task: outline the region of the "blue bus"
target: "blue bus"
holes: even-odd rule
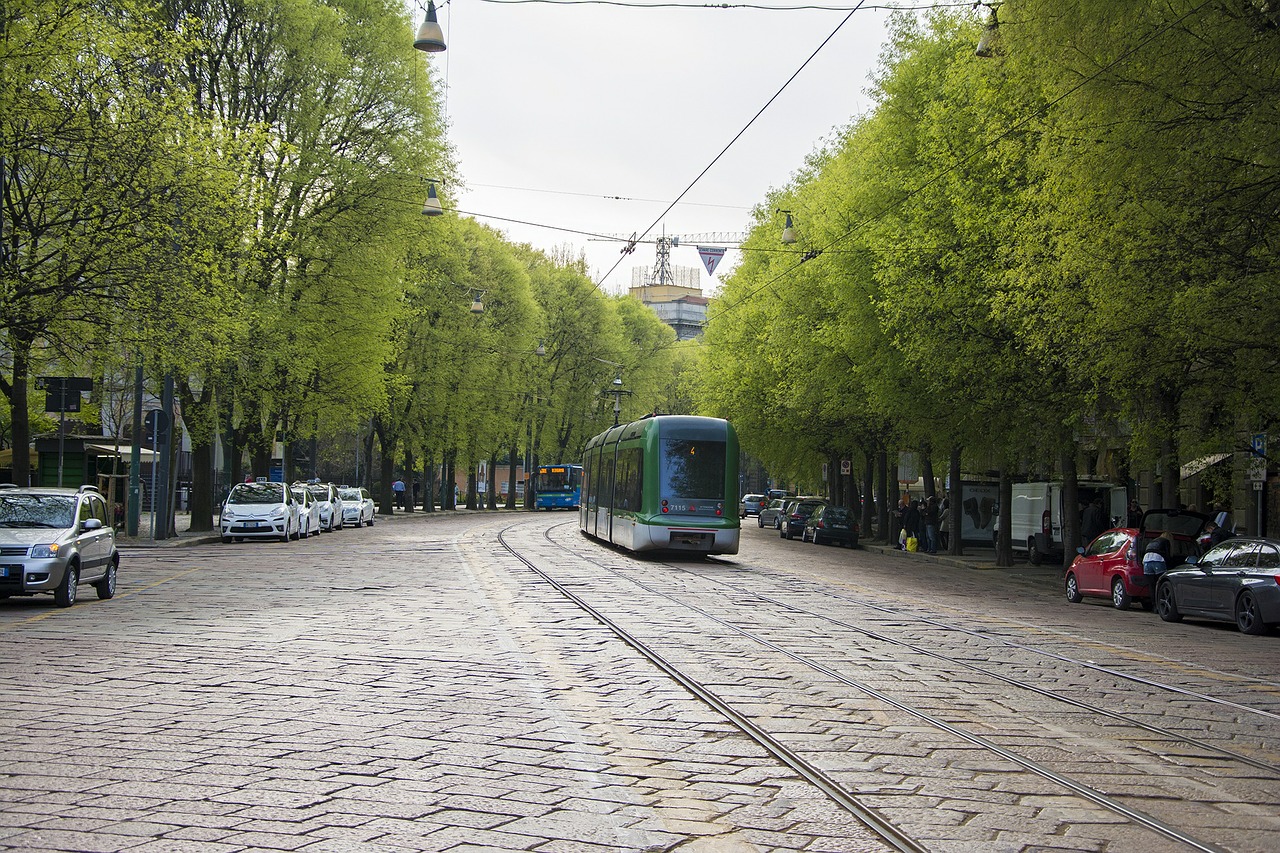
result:
[[[535,493],[535,509],[578,509],[580,505],[583,474],[583,466],[576,464],[556,464],[536,467],[533,486]]]

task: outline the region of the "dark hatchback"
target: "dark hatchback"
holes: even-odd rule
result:
[[[858,542],[859,528],[848,508],[830,505],[821,505],[806,520],[801,541],[811,541],[817,544],[836,543],[850,547],[857,547]]]
[[[811,514],[825,503],[820,500],[810,499],[798,501],[790,505],[785,513],[779,516],[779,531],[782,538],[789,539],[803,535],[806,523]]]
[[[1155,606],[1158,614],[1164,621],[1177,622],[1185,616],[1233,622],[1241,632],[1254,635],[1263,634],[1280,622],[1280,540],[1242,537],[1226,540],[1199,558],[1189,557],[1185,565],[1161,574],[1157,588]]]

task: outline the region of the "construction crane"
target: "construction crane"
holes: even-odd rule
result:
[[[747,234],[740,232],[706,232],[694,234],[674,235],[662,234],[651,241],[638,239],[635,232],[628,237],[618,236],[614,238],[625,242],[621,254],[632,254],[639,243],[654,242],[656,251],[656,261],[651,273],[643,284],[649,286],[676,284],[678,278],[693,278],[695,283],[698,275],[696,267],[687,268],[692,275],[678,275],[670,260],[671,249],[684,245],[735,248],[747,238]],[[633,287],[635,278],[633,271]]]

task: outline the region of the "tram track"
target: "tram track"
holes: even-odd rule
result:
[[[677,595],[662,591],[594,558],[556,541],[547,528],[543,536],[549,545],[623,579],[650,594],[676,604],[788,660],[853,689],[901,713],[1010,762],[1032,774],[1187,849],[1218,851],[1226,849],[1120,800],[1099,789],[1030,758],[863,681],[721,617]],[[1066,705],[1226,759],[1280,778],[1280,766],[1170,729],[1140,721],[1098,705],[1070,698],[978,665],[790,602],[673,564],[645,561],[643,565],[673,568],[718,585],[736,596],[749,597],[783,611],[822,621],[829,626],[907,650]],[[502,531],[498,539],[508,552],[679,681],[682,685],[722,713],[778,757],[845,807],[881,832],[892,831],[886,841],[901,833],[893,823],[878,818],[856,795],[740,713],[624,627],[511,546],[506,535],[515,525]],[[988,642],[1002,642],[999,638],[933,620],[923,620],[936,626],[967,632]],[[1162,684],[1115,670],[1114,674],[1156,689]],[[865,603],[893,616],[909,617],[892,609]],[[1054,654],[1063,663],[1087,664]],[[1038,651],[1035,647],[1011,644],[1029,653]],[[1174,689],[1194,699],[1203,694]],[[856,600],[834,596],[845,603],[865,604]],[[916,846],[902,846],[898,849],[922,849]],[[1218,702],[1236,708],[1238,703]],[[1258,710],[1239,705],[1239,710]]]

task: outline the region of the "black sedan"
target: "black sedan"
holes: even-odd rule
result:
[[[810,499],[798,501],[789,506],[786,512],[779,516],[779,531],[782,538],[790,539],[803,534],[808,517],[819,507],[824,506],[824,501]]]
[[[1234,622],[1240,631],[1247,634],[1264,634],[1271,625],[1280,624],[1280,540],[1241,537],[1224,541],[1199,558],[1189,557],[1186,564],[1161,575],[1156,592],[1156,611],[1164,621],[1175,622],[1187,616]]]
[[[802,535],[802,541],[811,541],[816,544],[837,543],[857,548],[859,529],[848,508],[830,505],[824,505],[818,507],[807,519]]]

